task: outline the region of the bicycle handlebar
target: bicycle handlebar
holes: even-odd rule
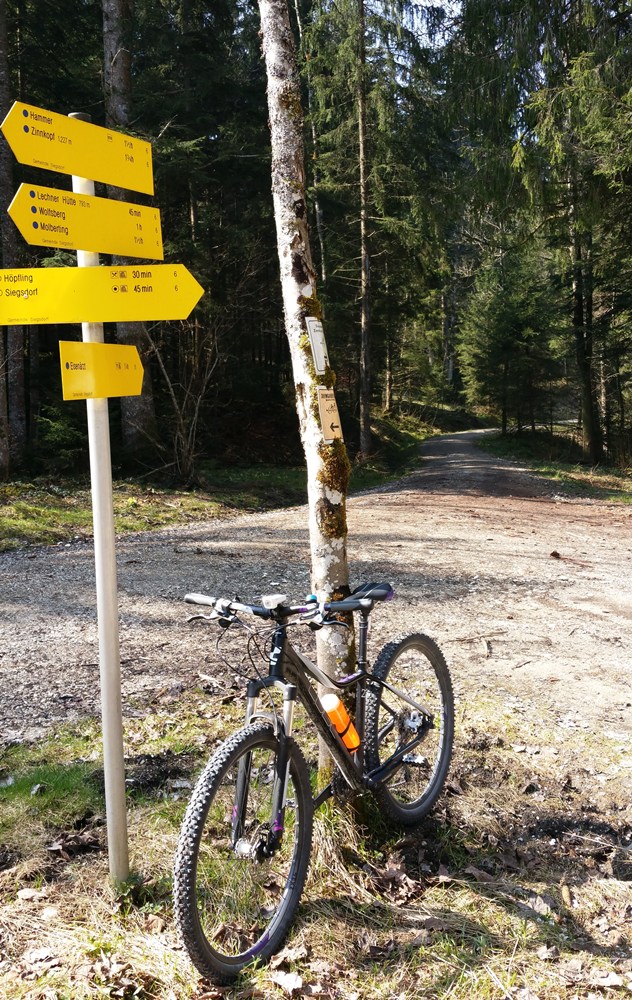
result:
[[[202,606],[210,607],[220,615],[241,612],[249,613],[261,617],[268,618],[272,617],[271,610],[261,606],[249,605],[223,598],[217,598],[198,593],[185,594],[184,602]]]
[[[307,615],[314,612],[326,612],[337,613],[359,611],[371,612],[376,600],[391,600],[395,594],[391,585],[387,583],[365,584],[355,590],[353,594],[341,600],[320,602],[314,597],[308,598],[303,605],[285,605],[286,595],[272,595],[263,599],[264,605],[250,605],[197,593],[185,594],[184,602],[212,608],[220,617],[236,613],[248,613],[263,618],[276,620],[292,616]],[[266,606],[267,600],[271,606]]]

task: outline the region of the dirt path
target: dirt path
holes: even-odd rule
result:
[[[353,581],[383,578],[393,581],[399,599],[374,615],[373,649],[392,634],[420,628],[437,638],[451,665],[462,719],[467,721],[476,702],[491,696],[514,713],[545,717],[555,726],[613,735],[632,768],[632,681],[630,671],[632,636],[632,508],[555,496],[550,484],[509,463],[492,458],[476,448],[476,431],[433,438],[424,448],[424,464],[418,472],[386,488],[353,498],[349,503],[350,551]],[[262,592],[282,589],[296,597],[309,591],[308,554],[304,509],[298,508],[119,539],[117,543],[125,712],[142,713],[155,698],[174,698],[203,674],[220,674],[207,633],[187,625],[182,596],[188,589],[253,598]],[[37,737],[59,722],[98,712],[93,551],[87,543],[0,554],[0,729],[3,741]]]
[[[426,444],[421,470],[386,488],[352,498],[348,506],[352,581],[389,579],[398,597],[372,614],[371,651],[398,633],[422,629],[438,640],[449,663],[455,688],[456,726],[454,754],[446,787],[431,816],[372,865],[377,890],[414,917],[409,934],[419,935],[417,905],[439,917],[438,928],[454,935],[454,948],[434,947],[429,931],[429,967],[440,966],[438,984],[450,954],[459,955],[449,974],[451,984],[490,967],[488,996],[501,984],[489,963],[516,979],[511,997],[591,997],[587,983],[632,983],[632,710],[631,647],[632,507],[565,499],[521,467],[491,458],[476,448],[477,433],[462,433],[434,439]],[[304,596],[310,586],[304,507],[120,539],[117,543],[126,749],[130,765],[157,721],[164,727],[176,722],[183,695],[188,713],[221,714],[220,700],[235,701],[232,675],[218,659],[208,626],[187,624],[182,595],[191,590],[251,598],[272,591]],[[0,770],[3,744],[51,733],[59,723],[99,714],[93,551],[88,543],[0,554]],[[102,891],[88,892],[73,864],[51,876],[45,900],[60,902],[61,919],[51,922],[16,899],[8,909],[16,936],[0,929],[0,978],[34,976],[25,954],[62,956],[58,963],[86,963],[79,925],[110,921],[112,900],[93,908]],[[330,996],[357,994],[363,965],[374,966],[373,952],[359,951],[359,928],[334,908],[319,912],[334,922],[321,942],[313,935],[315,969],[331,958],[331,941],[340,955]],[[145,952],[163,969],[172,969],[175,939],[167,905],[164,934],[145,933],[142,948],[133,943],[117,967],[127,972]],[[396,943],[391,926],[379,940],[386,967],[397,968],[396,995],[419,996],[419,981],[406,993],[401,981],[414,951]],[[160,795],[167,777],[180,775],[180,756],[169,751],[148,757]],[[161,886],[173,856],[173,830],[158,871]],[[362,876],[352,860],[338,890]],[[321,880],[306,895],[308,908],[320,905]],[[4,882],[14,900],[16,875],[8,868]],[[427,994],[444,996],[439,985]]]

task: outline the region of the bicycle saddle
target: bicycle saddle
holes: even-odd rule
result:
[[[366,583],[359,586],[353,591],[351,596],[358,598],[369,598],[373,600],[391,600],[394,596],[394,592],[392,586],[386,582],[381,583]]]

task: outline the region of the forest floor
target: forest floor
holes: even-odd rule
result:
[[[372,648],[403,631],[424,630],[443,647],[453,677],[457,710],[456,754],[445,795],[418,833],[402,839],[371,829],[337,863],[336,876],[325,877],[332,860],[316,861],[296,931],[275,967],[246,976],[234,996],[510,998],[522,1000],[613,996],[632,989],[632,598],[632,506],[574,498],[515,463],[490,456],[476,447],[479,431],[430,438],[419,471],[348,502],[351,581],[391,580],[398,599],[373,613]],[[206,629],[186,624],[185,591],[252,598],[269,591],[300,597],[309,591],[309,557],[304,508],[294,508],[120,538],[117,542],[126,751],[132,788],[139,763],[156,768],[129,820],[132,863],[154,889],[137,909],[115,900],[108,888],[102,826],[89,814],[75,821],[91,851],[50,848],[73,840],[68,830],[43,833],[41,844],[0,843],[0,996],[42,998],[118,996],[210,998],[223,994],[198,981],[176,945],[165,884],[178,827],[165,802],[182,814],[178,784],[193,747],[203,753],[219,738],[232,711],[241,712],[235,676],[223,666]],[[85,761],[98,760],[98,686],[92,545],[83,541],[61,547],[24,549],[0,554],[0,730],[5,749],[0,776],[12,774],[25,747],[62,747],[70,731]]]

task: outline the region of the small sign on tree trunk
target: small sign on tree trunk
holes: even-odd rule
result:
[[[323,436],[325,443],[330,443],[337,439],[342,440],[343,438],[338,409],[335,397],[334,391],[321,386],[318,386],[318,401],[321,425]]]
[[[325,339],[323,325],[321,321],[313,317],[308,316],[305,320],[310,340],[312,351],[314,365],[316,373],[320,375],[324,374],[329,364],[329,359]]]

